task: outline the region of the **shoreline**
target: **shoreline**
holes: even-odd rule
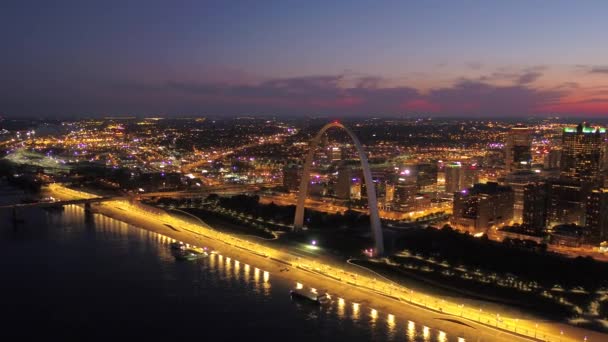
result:
[[[230,246],[223,243],[189,231],[179,227],[169,228],[161,222],[154,223],[136,219],[130,215],[125,215],[113,208],[103,205],[95,207],[94,212],[126,223],[139,228],[161,234],[180,241],[199,246],[206,246],[219,251],[221,255],[237,260],[242,264],[247,264],[264,271],[268,271],[271,277],[276,277],[295,284],[299,282],[305,286],[325,290],[334,296],[339,293],[346,303],[358,303],[362,314],[368,314],[363,311],[373,308],[381,315],[393,314],[399,320],[409,317],[416,317],[418,321],[428,324],[430,328],[440,331],[452,332],[457,331],[461,332],[458,336],[448,335],[455,338],[460,337],[466,341],[477,340],[506,341],[529,341],[529,338],[518,338],[514,335],[506,334],[501,331],[492,331],[492,335],[485,335],[485,339],[479,337],[480,329],[475,327],[478,323],[470,322],[451,315],[437,314],[415,307],[406,308],[401,301],[395,303],[395,299],[385,297],[378,293],[370,299],[370,292],[339,283],[335,280],[331,283],[318,281],[319,275],[299,268],[290,266],[280,261],[251,253],[236,246]],[[290,267],[290,272],[280,272],[286,267]]]
[[[289,272],[281,272],[287,265],[284,261],[248,251],[242,247],[226,244],[203,235],[199,232],[195,232],[185,229],[170,228],[161,222],[150,222],[150,217],[146,220],[137,219],[130,215],[124,215],[116,209],[102,204],[95,207],[95,212],[121,221],[143,229],[165,235],[171,238],[195,245],[211,247],[234,259],[238,258],[240,263],[245,263],[269,272],[272,277],[277,277],[293,283],[301,283],[308,287],[312,287],[325,290],[331,294],[338,294],[348,303],[358,303],[368,309],[373,308],[383,315],[392,314],[401,320],[408,317],[417,317],[419,321],[429,324],[431,328],[441,331],[462,331],[457,335],[467,341],[473,340],[482,341],[530,341],[536,339],[499,329],[454,315],[438,312],[394,297],[390,297],[380,292],[353,286],[345,286],[344,282],[331,278],[319,273],[292,266]],[[479,330],[488,330],[483,333]],[[570,340],[564,337],[563,341]],[[602,340],[598,335],[597,340]]]
[[[431,328],[446,332],[453,338],[462,338],[466,341],[527,341],[532,340],[559,341],[582,341],[584,336],[590,341],[606,340],[607,335],[554,321],[517,319],[467,307],[426,294],[387,284],[357,272],[345,272],[340,265],[323,264],[324,260],[320,261],[297,257],[284,249],[278,250],[276,245],[268,247],[230,234],[224,234],[206,225],[187,222],[156,208],[125,200],[116,200],[92,205],[93,211],[150,231],[165,235],[173,239],[199,246],[206,246],[220,251],[225,255],[242,263],[254,265],[275,277],[283,279],[294,284],[300,283],[307,287],[321,289],[341,298],[349,305],[362,305],[361,313],[395,318],[401,321],[414,317],[414,321],[424,322]],[[90,198],[96,196],[52,184],[51,189],[60,198]],[[167,222],[173,229],[166,226]],[[283,272],[286,267],[289,271]]]

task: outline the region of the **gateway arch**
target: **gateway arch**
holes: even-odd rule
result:
[[[375,242],[376,255],[382,255],[384,252],[384,246],[381,222],[379,216],[376,193],[367,157],[359,140],[352,131],[337,121],[325,125],[315,136],[311,142],[310,147],[305,162],[299,189],[294,224],[294,231],[300,230],[303,226],[306,195],[307,197],[311,168],[314,155],[321,137],[329,129],[334,127],[342,129],[350,136],[356,148],[361,163],[366,190],[369,208],[372,234]]]

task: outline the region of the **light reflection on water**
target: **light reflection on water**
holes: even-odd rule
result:
[[[223,312],[227,310],[237,319],[241,318],[250,322],[242,332],[243,336],[252,336],[258,328],[270,340],[277,336],[267,331],[268,326],[259,320],[269,320],[289,330],[297,330],[304,326],[310,333],[300,340],[320,339],[326,340],[333,336],[342,336],[350,341],[387,340],[428,341],[445,341],[456,340],[457,336],[449,336],[445,333],[428,328],[422,324],[372,308],[363,303],[355,303],[334,295],[331,303],[319,307],[296,301],[292,302],[288,295],[289,289],[297,285],[288,283],[252,265],[243,263],[227,255],[211,254],[207,257],[193,262],[176,262],[168,245],[174,240],[167,236],[132,227],[122,222],[97,214],[86,214],[81,207],[70,205],[62,212],[47,212],[37,209],[31,209],[32,215],[41,216],[36,225],[46,224],[45,232],[50,240],[69,241],[64,246],[69,249],[72,242],[80,246],[93,245],[99,252],[94,254],[100,258],[116,258],[116,267],[131,267],[132,279],[128,279],[129,283],[151,286],[174,305],[173,300],[188,304],[196,312]],[[101,274],[114,272],[97,265],[92,265]],[[37,234],[29,225],[23,230],[30,234]],[[215,334],[228,333],[219,325]],[[137,259],[141,264],[128,264],[129,259]],[[95,261],[79,255],[81,262]],[[149,279],[155,280],[159,284],[151,285]],[[140,273],[145,280],[137,279]],[[205,328],[213,330],[213,325]],[[128,287],[127,292],[134,290]]]

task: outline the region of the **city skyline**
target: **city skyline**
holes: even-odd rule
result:
[[[7,2],[1,13],[3,50],[0,115],[8,117],[66,117],[116,115],[269,115],[288,116],[325,115],[334,117],[419,115],[424,116],[463,116],[489,118],[510,116],[551,115],[602,118],[608,110],[608,49],[601,45],[602,35],[608,28],[601,15],[607,4],[599,2],[552,2],[550,8],[541,3],[519,2],[411,3],[391,2],[378,6],[368,2],[305,3],[272,1],[256,4],[241,2],[131,2],[127,5],[117,2],[89,3],[72,1],[48,2]]]
[[[0,301],[7,312],[3,334],[11,340],[115,340],[117,336],[153,340],[186,339],[292,341],[561,342],[608,341],[608,48],[606,44],[608,1],[477,0],[446,1],[296,0],[106,0],[5,0],[0,5],[0,185]]]

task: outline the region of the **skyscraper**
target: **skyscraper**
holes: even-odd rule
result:
[[[558,169],[560,165],[561,154],[561,150],[557,149],[553,149],[549,151],[544,158],[544,168],[549,170],[554,169]]]
[[[436,163],[420,163],[415,166],[416,179],[417,185],[419,190],[430,189],[434,189],[437,183],[437,179],[438,169]]]
[[[461,172],[462,166],[460,162],[450,163],[445,166],[445,191],[448,193],[453,193],[461,190]]]
[[[531,150],[532,140],[532,132],[530,128],[519,125],[511,128],[507,136],[505,146],[505,165],[507,170],[511,171],[530,168],[532,160]]]
[[[414,172],[413,172],[408,168],[400,172],[397,179],[395,186],[394,193],[395,201],[400,210],[407,211],[413,210],[414,203],[418,188],[417,185],[417,178]]]
[[[351,187],[353,175],[352,168],[347,165],[341,165],[338,170],[338,174],[335,192],[336,197],[340,199],[346,199],[346,200],[350,199],[351,193]]]
[[[547,224],[549,228],[562,224],[572,224],[583,225],[585,217],[585,200],[588,189],[579,181],[571,179],[553,180],[548,182],[549,197],[548,204]]]
[[[523,188],[523,202],[522,219],[524,227],[528,230],[535,233],[542,233],[546,228],[547,223],[548,195],[549,192],[547,184],[538,182],[540,183],[528,183]]]
[[[480,171],[477,165],[472,165],[468,164],[462,166],[460,176],[461,176],[460,185],[460,190],[472,187],[479,181],[479,175]]]
[[[592,128],[585,124],[580,124],[575,128],[565,128],[562,137],[562,152],[560,166],[560,178],[564,178],[588,184],[599,184],[601,180],[601,168],[603,152],[605,148],[606,131],[605,128]]]
[[[608,238],[608,188],[600,188],[592,190],[587,197],[586,210],[586,226],[590,229],[593,236],[601,241],[606,241]]]
[[[524,193],[526,185],[540,180],[539,174],[530,170],[519,170],[508,174],[505,178],[505,184],[509,186],[513,189],[514,193],[514,209],[513,218],[514,222],[522,222],[523,218],[524,202]]]
[[[297,191],[299,187],[301,178],[302,170],[301,166],[296,164],[287,164],[283,169],[283,186],[289,191]]]

